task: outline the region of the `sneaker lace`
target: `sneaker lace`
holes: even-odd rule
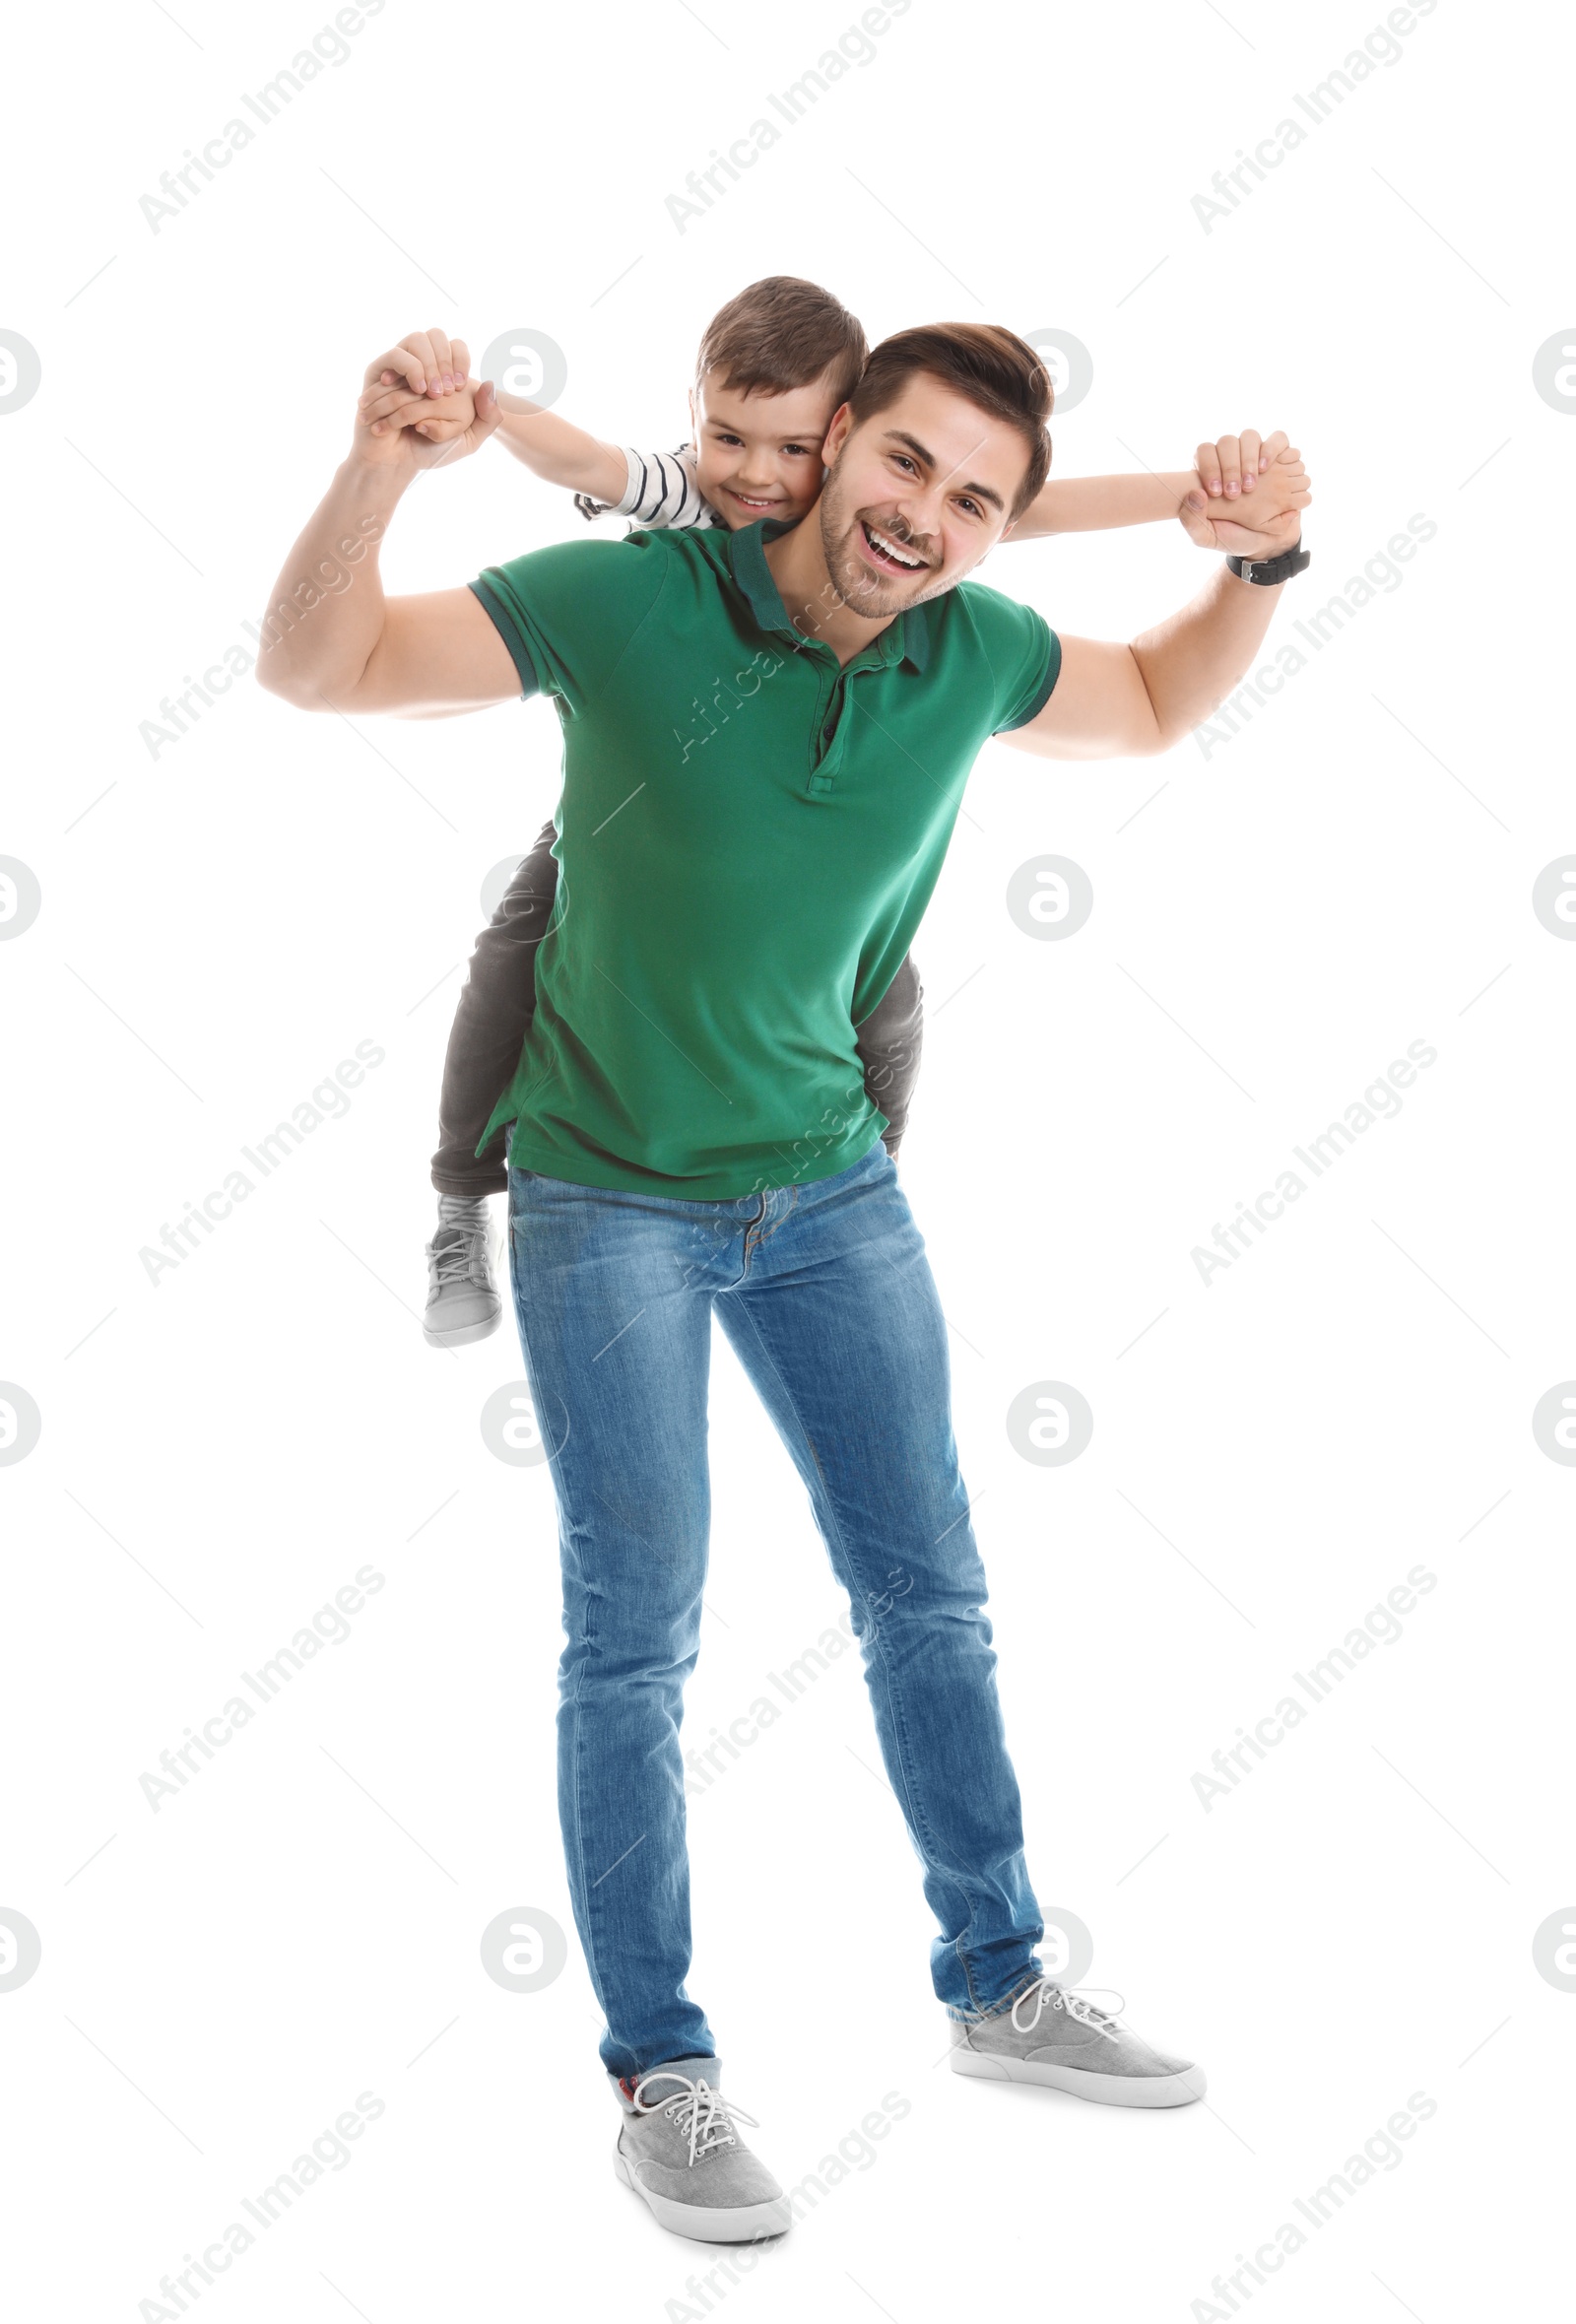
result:
[[[639,2113],[664,2112],[682,2134],[689,2137],[690,2168],[701,2158],[738,2143],[733,2130],[735,2121],[758,2128],[756,2118],[724,2098],[703,2078],[695,2079],[668,2070],[654,2070],[636,2082],[631,2102]],[[651,2083],[670,2080],[685,2085],[677,2098],[644,2100],[644,2093]]]
[[[1025,1988],[1013,2005],[1012,2022],[1016,2030],[1026,2034],[1033,2031],[1046,2008],[1062,2009],[1079,2023],[1086,2025],[1108,2038],[1117,2039],[1117,2021],[1126,2003],[1121,1995],[1114,1996],[1118,2005],[1116,2012],[1101,2010],[1077,1989],[1064,1989],[1049,1977],[1041,1977]],[[1031,1999],[1034,2004],[1033,2016],[1026,2025],[1019,2018],[1019,2009]]]
[[[487,1228],[483,1227],[469,1228],[453,1225],[441,1227],[427,1247],[431,1285],[434,1291],[451,1283],[469,1281],[482,1285],[486,1283]]]

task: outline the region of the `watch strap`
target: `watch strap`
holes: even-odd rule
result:
[[[1311,552],[1303,548],[1300,539],[1293,547],[1271,559],[1252,560],[1236,555],[1228,555],[1225,562],[1229,570],[1235,575],[1257,585],[1276,585],[1306,568],[1311,562]]]

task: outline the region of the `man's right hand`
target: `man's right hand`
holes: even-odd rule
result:
[[[380,546],[405,492],[419,473],[474,450],[498,425],[492,388],[469,381],[466,350],[444,343],[447,376],[462,383],[451,395],[467,415],[444,425],[446,440],[435,440],[412,420],[396,416],[391,426],[369,419],[367,397],[377,402],[390,369],[409,384],[410,347],[393,349],[367,365],[363,398],[358,408],[352,449],[289,553],[272,592],[256,668],[257,683],[285,700],[311,711],[370,711],[427,716],[451,714],[520,697],[520,679],[507,646],[475,592],[467,587],[388,599],[381,584]],[[440,408],[436,395],[422,402],[426,412]],[[441,391],[442,371],[434,368],[433,385]]]
[[[469,379],[469,355],[464,343],[434,332],[415,333],[368,365],[357,410],[353,454],[366,465],[415,471],[449,463],[476,450],[497,427],[499,414],[492,385]]]

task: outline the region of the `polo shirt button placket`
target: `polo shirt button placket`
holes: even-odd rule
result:
[[[839,718],[843,709],[843,703],[839,697],[847,681],[840,679],[828,705],[828,713],[821,728],[821,736],[823,747],[821,764],[824,766],[827,755],[835,744]],[[835,775],[818,769],[810,775],[809,788],[813,793],[825,794],[835,788]]]

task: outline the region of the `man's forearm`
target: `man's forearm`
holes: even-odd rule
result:
[[[383,631],[385,605],[379,567],[379,544],[411,477],[389,465],[363,462],[352,457],[343,462],[324,498],[293,547],[275,584],[261,630],[263,648],[257,667],[257,679],[267,690],[304,706],[317,707],[355,690]]]
[[[1185,608],[1133,641],[1130,650],[1154,712],[1161,750],[1171,748],[1210,715],[1245,677],[1267,632],[1285,584],[1267,586],[1248,583],[1230,572],[1223,560],[1204,589]]]

